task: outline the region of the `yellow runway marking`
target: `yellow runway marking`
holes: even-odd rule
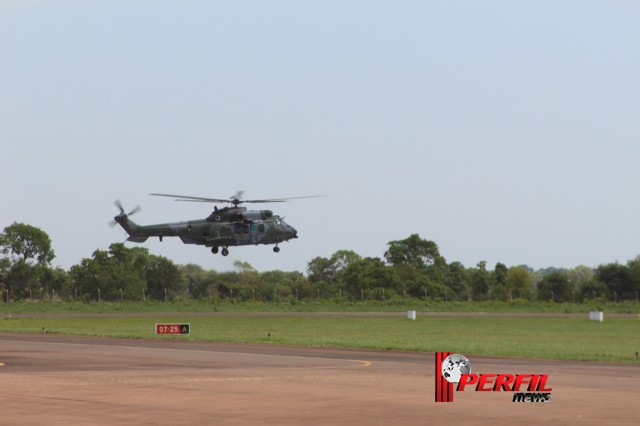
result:
[[[338,369],[353,368],[353,366],[321,366],[317,367],[305,367],[305,369]],[[357,363],[361,363],[360,367],[368,367],[372,365],[372,362],[363,360],[344,360],[347,361]]]
[[[48,342],[46,344],[79,346],[99,347],[112,348],[135,349],[166,351],[182,351],[203,352],[223,354],[235,353],[241,355],[258,355],[262,357],[286,357],[300,359],[332,360],[339,361],[340,359],[317,357],[312,357],[289,355],[259,354],[255,354],[243,352],[232,352],[209,350],[190,348],[173,348],[153,347],[118,345],[109,345],[101,344],[81,343],[59,342]],[[343,360],[350,362],[360,362],[362,367],[367,367],[372,365],[372,362],[363,360]],[[332,366],[326,367],[317,367],[320,368],[336,368]],[[19,341],[7,340],[13,342],[25,342],[23,341]],[[37,342],[29,342],[33,344]],[[0,365],[4,365],[1,362]]]

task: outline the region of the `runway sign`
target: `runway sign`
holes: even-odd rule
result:
[[[156,323],[155,328],[155,334],[172,335],[190,335],[190,323],[180,324],[160,324]]]

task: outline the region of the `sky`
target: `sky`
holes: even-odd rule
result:
[[[268,246],[231,247],[227,258],[177,239],[149,240],[141,246],[178,264],[197,264],[208,270],[233,271],[235,261],[248,262],[258,270],[305,271],[308,261],[343,249],[382,259],[388,242],[417,234],[436,243],[445,259],[472,267],[484,259],[491,270],[497,262],[543,268],[625,262],[640,255],[640,52],[640,3],[633,1],[280,1],[161,1],[0,0],[0,230],[16,221],[38,227],[50,236],[56,255],[52,265],[67,268],[127,237],[122,229],[107,226],[118,212],[113,200],[121,200],[127,210],[143,207],[132,219],[140,225],[206,218],[214,206],[150,196],[153,192],[226,199],[241,189],[249,199],[328,195],[266,206],[298,230],[299,239],[282,244],[278,255]]]

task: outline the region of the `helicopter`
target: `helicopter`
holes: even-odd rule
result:
[[[118,199],[114,203],[120,212],[111,223],[111,226],[120,225],[129,235],[127,241],[138,243],[143,243],[150,237],[158,237],[161,242],[164,237],[178,237],[186,244],[203,245],[210,248],[213,254],[221,253],[224,257],[229,254],[228,246],[258,245],[263,244],[267,245],[274,244],[273,251],[277,253],[280,251],[278,244],[298,237],[296,229],[284,222],[283,218],[275,214],[270,210],[250,210],[239,205],[246,203],[278,203],[296,199],[324,197],[324,195],[253,200],[242,200],[243,191],[239,191],[228,199],[211,198],[155,193],[149,195],[173,198],[178,201],[221,204],[228,203],[232,205],[221,208],[214,206],[214,211],[205,219],[150,225],[139,225],[128,218],[141,210],[139,206],[127,213]]]

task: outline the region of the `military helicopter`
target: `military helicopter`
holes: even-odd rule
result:
[[[248,210],[240,205],[244,203],[278,203],[296,199],[324,197],[323,195],[255,200],[242,200],[243,191],[239,191],[228,199],[222,199],[153,193],[149,195],[175,198],[175,201],[210,203],[228,203],[233,205],[218,209],[216,205],[213,212],[206,218],[198,220],[142,226],[135,223],[128,217],[140,211],[139,205],[127,214],[119,200],[114,201],[120,212],[111,223],[112,227],[118,224],[129,234],[127,241],[143,243],[150,237],[159,237],[160,242],[165,237],[178,237],[186,244],[196,244],[211,248],[212,253],[216,254],[220,251],[223,256],[227,256],[229,252],[228,247],[233,246],[267,244],[275,244],[273,251],[277,253],[281,250],[277,244],[297,237],[297,231],[285,222],[280,216],[276,215],[270,210]]]

